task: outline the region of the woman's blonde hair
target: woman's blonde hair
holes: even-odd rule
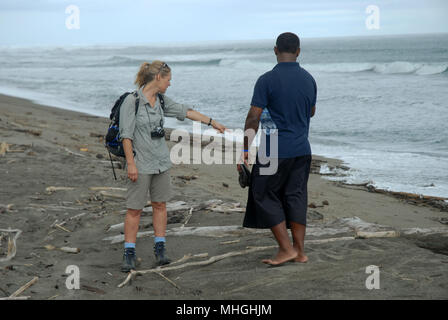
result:
[[[171,71],[168,65],[162,61],[156,60],[151,63],[145,62],[141,65],[136,77],[135,84],[140,88],[150,82],[154,80],[155,76],[160,73],[162,77],[167,76]]]

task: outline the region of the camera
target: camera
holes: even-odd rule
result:
[[[152,132],[151,130],[151,137],[154,138],[160,138],[165,137],[165,132],[163,128],[164,127],[159,127],[155,128]]]

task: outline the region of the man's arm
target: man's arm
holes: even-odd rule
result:
[[[312,108],[311,112],[311,116],[312,118],[315,114],[316,108],[315,104]]]
[[[252,143],[254,138],[258,131],[259,124],[261,115],[263,111],[263,109],[252,105],[247,115],[245,124],[244,133],[244,150],[249,150],[249,148]]]
[[[244,131],[244,150],[242,154],[243,156],[243,161],[248,165],[247,161],[248,159],[248,153],[249,147],[252,143],[258,131],[259,124],[261,115],[263,111],[263,109],[255,106],[251,106],[251,107],[246,118],[245,126]],[[242,170],[239,163],[237,166],[237,170],[240,171]]]

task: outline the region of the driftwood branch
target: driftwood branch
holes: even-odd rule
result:
[[[185,226],[189,221],[192,216],[193,210],[195,208],[191,207],[189,213],[186,218],[184,223],[182,224],[181,228],[184,228]]]
[[[177,270],[192,266],[201,266],[208,265],[227,258],[242,255],[258,251],[270,249],[277,247],[278,246],[268,246],[264,247],[256,247],[240,251],[230,252],[223,254],[211,257],[208,260],[196,262],[190,262],[175,266],[161,267],[151,269],[147,270],[136,271],[132,270],[129,274],[125,281],[118,285],[119,288],[123,287],[130,281],[138,275],[142,275],[148,273],[152,273],[156,272],[156,273],[174,270]]]
[[[38,277],[34,277],[33,279],[23,286],[16,291],[12,294],[11,294],[9,298],[13,298],[17,297],[27,289],[38,281],[39,278]]]
[[[167,277],[165,276],[160,272],[154,272],[157,274],[167,281],[171,284],[178,289],[181,289],[175,284],[177,283],[175,283]]]

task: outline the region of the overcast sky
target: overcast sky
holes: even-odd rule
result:
[[[116,0],[0,0],[0,45],[32,46],[37,45],[130,44],[185,42],[220,40],[274,39],[281,32],[289,31],[297,33],[300,37],[324,37],[448,32],[448,0],[316,0],[312,1],[288,0]],[[367,29],[366,20],[372,15],[365,11],[370,4],[379,8],[379,29]],[[67,29],[66,20],[73,26],[77,24],[73,14],[66,13],[66,8],[71,5],[79,7],[79,29]]]

